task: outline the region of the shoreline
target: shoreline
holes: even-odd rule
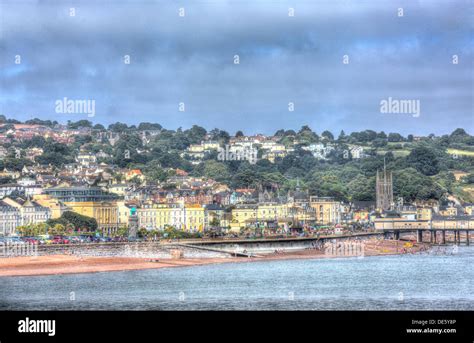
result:
[[[412,254],[427,250],[431,245],[426,243],[416,244],[408,251],[402,252],[404,241],[382,240],[384,241],[372,241],[367,244],[363,255],[329,255],[320,250],[314,249],[308,249],[273,253],[251,257],[202,258],[160,259],[137,257],[105,257],[59,255],[12,257],[0,259],[0,277],[58,275],[92,273],[122,271],[186,267],[226,263],[237,263],[284,260],[313,259],[324,259],[379,256],[392,255]]]

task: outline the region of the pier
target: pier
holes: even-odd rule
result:
[[[391,235],[396,239],[400,239],[400,235],[409,233],[416,235],[417,242],[421,243],[426,241],[432,244],[446,244],[449,242],[459,245],[463,243],[469,246],[471,238],[470,235],[474,232],[474,228],[469,225],[458,225],[458,223],[453,223],[449,221],[440,222],[422,221],[399,220],[397,221],[388,221],[378,222],[376,225],[377,231],[383,232],[386,236]],[[448,241],[448,235],[453,238]],[[426,235],[429,238],[426,240]]]

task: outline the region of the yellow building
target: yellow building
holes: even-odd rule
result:
[[[465,209],[466,214],[471,215],[473,215],[474,213],[474,204],[469,204],[464,207]]]
[[[38,195],[33,195],[33,200],[42,206],[45,207],[49,208],[51,212],[51,217],[52,219],[56,219],[60,217],[64,212],[68,210],[68,208],[58,200],[54,198],[47,194],[36,194]]]
[[[119,227],[128,227],[131,207],[128,205],[126,205],[124,201],[118,201],[117,203],[118,219]]]
[[[179,204],[155,204],[156,212],[157,213],[156,222],[157,229],[161,230],[169,226],[173,227],[177,229],[184,229],[184,218],[183,214],[184,214],[183,206]]]
[[[184,229],[187,231],[198,232],[202,232],[208,225],[207,211],[200,205],[185,205],[184,210],[184,221],[185,225]]]
[[[431,220],[432,218],[432,209],[428,207],[424,208],[417,208],[417,219],[420,220]]]
[[[201,145],[203,148],[203,150],[218,150],[220,146],[218,141],[205,141],[201,143]]]
[[[116,202],[96,202],[90,201],[88,202],[65,202],[65,205],[69,207],[73,211],[82,215],[94,218],[97,221],[99,230],[102,231],[102,234],[108,236],[113,236],[117,231],[120,225],[119,224],[118,207]]]
[[[118,183],[120,184],[113,184],[108,187],[108,191],[111,193],[118,194],[116,195],[124,196],[128,187],[129,187],[128,185],[123,183]]]
[[[188,148],[188,152],[193,153],[202,153],[204,151],[204,147],[202,145],[198,144],[191,144]]]
[[[456,216],[458,213],[457,208],[453,206],[450,206],[439,210],[439,214],[443,216]]]
[[[299,204],[295,203],[290,207],[288,209],[288,222],[293,223],[293,226],[298,225],[313,224],[316,220],[316,212],[314,208],[310,206],[303,204]]]
[[[280,151],[270,151],[263,153],[262,158],[265,159],[269,160],[270,162],[275,163],[275,160],[278,158],[282,158],[286,157],[287,153],[286,151],[282,150]]]
[[[206,209],[200,205],[166,204],[146,203],[137,209],[137,214],[139,222],[139,227],[149,230],[162,230],[169,226],[180,230],[196,232],[202,232],[208,225],[208,218]]]
[[[232,210],[232,222],[230,226],[233,228],[240,227],[246,227],[255,222],[272,222],[280,224],[285,223],[288,218],[293,217],[291,216],[297,212],[293,212],[288,204],[272,203],[262,203],[257,205],[253,204],[239,205]]]
[[[233,209],[232,210],[232,220],[231,227],[235,227],[236,225],[237,223],[239,228],[244,227],[246,227],[248,222],[250,221],[254,221],[257,217],[258,209],[258,205],[249,204],[247,205],[237,205],[237,207]]]
[[[16,179],[20,178],[21,174],[19,171],[10,171],[5,168],[3,171],[0,171],[0,177],[10,177],[14,179]]]
[[[288,207],[286,204],[268,203],[258,204],[257,218],[260,220],[273,220],[277,221],[284,218],[288,217]]]
[[[320,197],[315,197],[311,196],[310,199],[310,206],[315,209],[315,219],[317,224],[321,225],[336,224],[341,221],[341,204],[332,198]]]

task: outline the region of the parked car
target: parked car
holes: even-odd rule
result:
[[[84,241],[82,240],[81,239],[81,238],[77,236],[71,236],[69,237],[68,238],[70,243],[80,243]]]
[[[38,236],[39,243],[42,244],[51,244],[52,242],[51,236],[49,235],[42,235]]]
[[[36,244],[40,244],[40,240],[36,237],[30,237],[26,236],[28,237],[22,237],[22,240],[26,243]]]
[[[79,236],[78,236],[82,243],[87,243],[92,241],[92,237],[87,235],[81,235]]]
[[[54,236],[52,240],[52,243],[55,244],[69,244],[70,241],[66,238],[62,236]]]
[[[25,244],[25,242],[21,239],[19,238],[21,237],[12,236],[14,237],[5,237],[5,241],[6,243],[10,243]]]

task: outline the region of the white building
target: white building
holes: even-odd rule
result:
[[[353,159],[359,159],[365,157],[364,150],[364,148],[360,146],[354,146],[350,148],[350,152]]]
[[[96,163],[97,162],[97,158],[93,153],[85,152],[80,152],[76,158],[76,162],[77,162],[82,165],[87,167]]]
[[[303,150],[306,150],[311,152],[316,159],[326,159],[330,152],[334,150],[334,146],[330,145],[329,144],[325,145],[321,143],[316,143],[310,145],[306,147],[302,147]]]
[[[4,184],[0,185],[0,198],[2,198],[10,195],[14,192],[23,193],[24,191],[24,186],[21,185],[17,183],[11,183],[7,184]]]
[[[16,198],[14,199],[6,197],[1,202],[5,203],[14,208],[18,211],[20,218],[20,225],[36,224],[45,222],[51,218],[51,209],[42,206],[35,202],[28,199]]]
[[[24,177],[24,178],[19,179],[17,183],[22,186],[32,186],[36,184],[36,180],[31,178]]]
[[[8,236],[14,234],[17,227],[21,225],[21,218],[20,213],[18,209],[8,204],[1,200],[0,201],[0,236]]]
[[[0,147],[0,159],[5,159],[3,158],[7,157],[8,153],[8,151],[5,147],[1,146]]]

